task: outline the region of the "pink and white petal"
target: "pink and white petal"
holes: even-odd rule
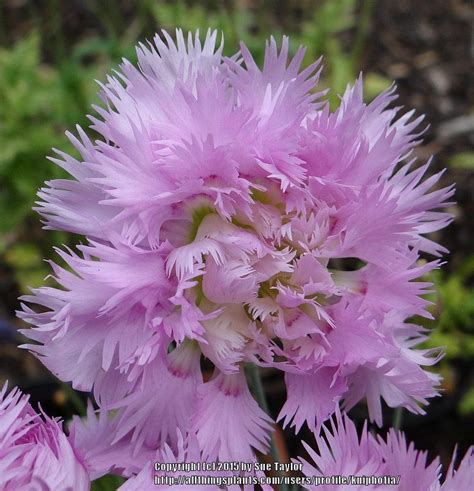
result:
[[[297,434],[306,421],[311,431],[317,432],[325,420],[333,414],[339,406],[339,402],[347,390],[346,382],[343,378],[339,377],[334,369],[324,367],[311,374],[298,374],[286,373],[285,378],[287,393],[287,399],[278,416],[277,420],[283,420],[283,426],[291,425],[294,429]]]
[[[204,459],[211,460],[251,462],[255,461],[255,450],[265,453],[268,451],[273,421],[258,405],[251,395],[243,372],[231,375],[227,375],[216,371],[213,378],[199,388],[199,401],[196,414],[193,419],[193,427],[202,450]]]

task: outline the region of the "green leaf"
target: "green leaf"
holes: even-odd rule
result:
[[[91,491],[116,491],[124,481],[126,480],[118,476],[110,475],[106,475],[92,482]]]
[[[461,400],[459,404],[459,412],[463,415],[470,415],[474,414],[474,387],[472,387],[465,393]]]
[[[470,170],[474,169],[474,152],[462,152],[454,155],[448,160],[448,164],[453,167],[463,169],[470,169]]]

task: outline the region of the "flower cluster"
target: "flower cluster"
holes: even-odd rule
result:
[[[142,462],[142,467],[135,467],[130,445],[114,446],[111,441],[116,430],[115,421],[104,417],[102,413],[98,419],[90,405],[86,420],[75,417],[68,438],[63,432],[58,421],[36,413],[28,402],[28,398],[15,387],[9,394],[6,383],[0,393],[0,489],[6,491],[29,490],[54,491],[89,491],[91,481],[110,471],[132,476],[118,489],[122,491],[167,490],[189,489],[185,485],[155,484],[155,477],[176,477],[183,473],[156,471],[154,463],[180,465],[208,460],[201,450],[198,438],[192,432],[183,437],[178,429],[176,450],[165,444],[155,452],[144,452],[138,460]],[[324,426],[321,434],[315,434],[318,451],[304,444],[312,463],[302,458],[294,461],[301,463],[303,475],[312,480],[337,476],[358,479],[383,476],[398,478],[396,489],[400,491],[422,490],[437,491],[455,491],[471,489],[474,482],[474,447],[469,448],[458,467],[454,469],[454,456],[443,483],[440,485],[441,467],[438,457],[428,465],[426,452],[415,451],[413,444],[407,445],[403,434],[391,429],[386,440],[373,438],[365,423],[360,439],[352,421],[337,410],[335,419]],[[317,485],[304,487],[309,490],[335,491],[347,489],[348,482],[342,486],[316,481]],[[204,470],[193,472],[193,476],[230,478],[234,473]],[[383,485],[362,483],[350,488],[373,491],[388,489]],[[223,489],[218,485],[196,485],[192,489]],[[230,491],[239,491],[242,487],[229,485],[224,488]],[[263,491],[270,491],[272,486],[262,485]],[[252,490],[254,486],[243,486],[244,490]],[[264,477],[263,473],[256,472],[258,478]]]
[[[447,225],[451,217],[438,209],[446,206],[453,188],[433,189],[441,174],[424,178],[430,162],[418,167],[410,154],[419,141],[421,119],[390,107],[396,97],[392,86],[369,104],[364,103],[362,77],[344,91],[339,108],[331,112],[322,92],[314,92],[320,72],[319,61],[302,70],[303,47],[289,61],[286,37],[279,50],[274,38],[266,45],[264,67],[259,69],[245,45],[231,58],[224,57],[215,32],[209,32],[202,44],[198,34],[186,37],[178,30],[175,44],[167,33],[137,48],[138,68],[127,61],[101,86],[103,104],[90,119],[99,139],[91,140],[81,128],[68,136],[82,157],[78,159],[61,152],[52,160],[71,175],[71,179],[52,180],[40,191],[38,207],[48,229],[64,230],[85,236],[87,242],[73,249],[57,249],[63,265],[51,263],[58,286],[37,288],[25,300],[21,317],[34,326],[23,333],[34,342],[27,345],[55,375],[82,391],[92,391],[102,412],[113,411],[115,430],[110,438],[110,448],[132,447],[133,456],[179,446],[177,434],[195,434],[204,459],[249,460],[268,448],[272,422],[250,394],[243,369],[245,363],[284,371],[288,397],[278,418],[298,431],[305,422],[316,432],[342,401],[346,410],[366,397],[371,420],[382,423],[381,401],[421,414],[427,399],[436,395],[439,377],[422,368],[435,363],[440,354],[414,348],[426,337],[423,329],[407,320],[417,315],[428,317],[426,294],[430,284],[418,279],[439,265],[439,259],[420,262],[421,252],[438,258],[445,249],[424,236]],[[201,359],[211,361],[214,372],[209,381],[202,378]],[[113,464],[110,458],[99,473]]]
[[[330,423],[323,426],[322,435],[314,434],[318,451],[304,444],[312,463],[301,457],[293,461],[302,463],[302,474],[311,484],[303,487],[310,491],[346,491],[347,489],[361,491],[384,491],[388,489],[399,491],[458,491],[471,489],[474,483],[474,446],[469,448],[456,470],[453,465],[457,454],[453,455],[452,462],[443,479],[441,479],[441,465],[438,456],[428,465],[426,452],[416,450],[412,443],[408,444],[403,433],[391,429],[385,440],[380,437],[376,438],[368,431],[366,422],[359,438],[355,425],[348,417],[337,410],[335,417]],[[189,434],[187,442],[180,439],[177,454],[173,453],[169,447],[158,454],[155,460],[165,463],[197,462],[202,459],[196,438]],[[119,491],[151,491],[155,489],[169,489],[169,485],[160,487],[153,484],[155,475],[164,473],[156,473],[150,462],[138,475],[126,481]],[[208,486],[201,489],[221,489],[217,486]],[[240,487],[228,487],[229,491]],[[165,474],[172,477],[173,472]],[[264,490],[273,488],[263,486]]]

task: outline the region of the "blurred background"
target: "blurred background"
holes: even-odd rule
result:
[[[420,449],[427,449],[431,455],[440,454],[446,463],[457,441],[462,453],[474,440],[474,264],[473,241],[474,141],[473,52],[471,36],[473,17],[473,3],[459,0],[233,0],[183,1],[125,0],[0,0],[0,385],[6,379],[25,390],[50,413],[66,417],[84,410],[84,397],[56,380],[31,356],[17,347],[19,339],[15,317],[18,295],[28,292],[28,286],[40,286],[49,272],[45,259],[55,257],[51,246],[76,243],[78,239],[59,232],[43,232],[39,218],[31,211],[37,190],[44,180],[60,177],[62,172],[45,159],[53,147],[73,153],[63,133],[78,123],[86,127],[91,104],[97,102],[97,83],[125,57],[135,61],[134,46],[138,40],[150,39],[160,28],[192,30],[214,27],[225,32],[226,55],[236,52],[239,40],[244,40],[258,61],[262,60],[265,38],[288,33],[293,53],[301,43],[307,46],[306,64],[323,54],[325,67],[322,85],[331,87],[330,104],[337,106],[339,93],[363,70],[367,101],[396,80],[400,95],[397,104],[425,113],[430,126],[425,135],[425,145],[416,151],[421,162],[435,154],[432,172],[447,168],[442,184],[457,182],[456,204],[452,209],[456,222],[435,238],[452,251],[443,269],[430,276],[436,287],[431,297],[435,321],[424,324],[433,330],[429,346],[446,346],[446,357],[435,369],[443,374],[443,397],[433,400],[425,417],[387,411],[385,423],[400,425]],[[285,397],[283,382],[268,372],[264,377],[272,413],[275,417]],[[280,446],[292,456],[298,451],[299,440],[290,431],[280,434]],[[366,413],[363,406],[353,409],[352,416],[361,421]],[[95,489],[113,489],[114,483],[98,482]]]

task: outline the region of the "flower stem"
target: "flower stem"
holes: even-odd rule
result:
[[[393,417],[393,421],[392,425],[394,429],[399,430],[401,429],[402,420],[403,412],[403,407],[398,407],[394,410]]]
[[[372,15],[376,2],[375,0],[363,0],[362,6],[357,25],[357,30],[353,44],[352,53],[351,53],[353,69],[356,69],[360,62],[361,55],[363,54],[364,44],[370,29],[370,26]]]
[[[254,395],[260,406],[267,414],[270,414],[268,405],[264,389],[260,375],[259,367],[253,364],[246,364],[246,370],[247,378],[254,394]],[[272,432],[270,446],[270,452],[273,462],[281,463],[281,459],[275,439],[274,432]],[[288,491],[288,487],[285,484],[281,484],[280,489],[283,491]],[[278,473],[282,478],[283,476],[280,471]]]

